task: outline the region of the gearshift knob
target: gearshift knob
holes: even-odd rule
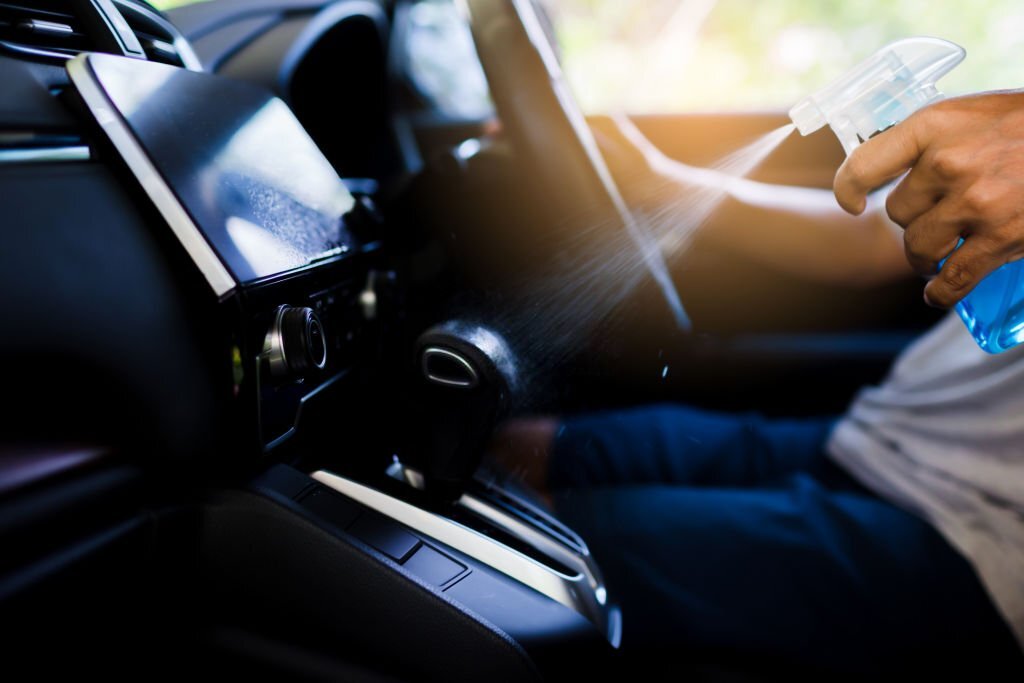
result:
[[[455,320],[431,328],[421,335],[417,343],[417,355],[423,382],[420,410],[425,422],[426,447],[422,463],[426,493],[433,501],[442,505],[457,500],[480,463],[483,452],[497,422],[507,409],[519,386],[519,374],[515,358],[505,340],[490,328]]]

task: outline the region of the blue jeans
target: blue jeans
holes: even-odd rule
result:
[[[853,675],[936,672],[941,675],[995,671],[998,664],[1024,673],[1020,649],[968,563],[925,521],[878,497],[851,478],[823,453],[834,419],[769,420],[758,416],[712,413],[679,406],[658,406],[568,418],[558,433],[549,465],[549,484],[559,516],[585,539],[604,572],[611,595],[624,608],[623,652],[667,653],[693,661],[726,659],[739,665]]]

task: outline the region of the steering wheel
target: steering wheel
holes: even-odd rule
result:
[[[550,189],[545,198],[557,215],[566,218],[568,227],[581,227],[580,221],[612,222],[627,231],[648,270],[658,283],[679,325],[685,329],[689,324],[656,241],[642,229],[626,205],[607,167],[585,118],[563,76],[559,62],[533,0],[466,0],[472,34],[503,129],[517,152],[525,157],[531,173],[536,174],[540,186]]]

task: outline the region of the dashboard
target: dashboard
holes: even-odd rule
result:
[[[356,238],[359,225],[356,200],[283,102],[262,88],[160,64],[102,54],[75,57],[68,65],[71,84],[121,160],[163,218],[222,307],[237,310],[240,323],[231,327],[240,368],[237,394],[257,394],[257,422],[262,445],[269,449],[295,431],[300,407],[348,370],[355,359],[353,348],[360,336],[355,286],[342,284],[366,279],[368,267],[364,262],[380,243]]]
[[[45,667],[135,671],[156,661],[187,668],[185,652],[239,671],[351,680],[537,680],[540,672],[581,671],[579,656],[599,667],[620,640],[621,620],[584,541],[521,493],[459,475],[444,491],[467,492],[441,500],[421,484],[432,480],[398,457],[449,445],[478,459],[505,397],[488,354],[503,346],[473,325],[443,324],[455,287],[450,261],[425,228],[418,183],[433,148],[479,134],[495,116],[465,22],[450,3],[355,0],[217,0],[162,14],[138,0],[44,0],[23,6],[0,2],[0,279],[6,311],[0,342],[11,388],[0,431],[0,536],[8,549],[0,565],[1,626],[16,625],[18,654]],[[32,654],[41,643],[57,643],[66,656],[52,660]],[[97,613],[117,624],[112,631],[93,628]],[[457,393],[491,383],[498,392]],[[115,641],[121,656],[103,658]]]
[[[258,3],[233,6],[251,16],[241,23],[254,29],[215,51],[212,38],[232,24],[222,15],[204,25],[202,10],[190,24],[195,40],[187,40],[176,25],[141,2],[112,0],[95,3],[42,2],[29,7],[0,5],[0,70],[6,89],[0,123],[0,183],[6,211],[5,285],[14,317],[4,349],[21,356],[43,347],[52,359],[25,381],[68,410],[33,412],[28,406],[12,421],[24,434],[102,442],[131,442],[135,434],[178,457],[211,449],[267,453],[296,433],[303,410],[344,385],[381,342],[393,270],[382,250],[382,219],[372,200],[380,184],[405,171],[397,135],[374,95],[385,82],[384,7],[374,2],[300,3],[283,8],[268,3],[261,22]],[[325,59],[337,66],[337,50],[359,53],[359,70],[348,79],[358,100],[337,116],[296,96],[304,81],[322,78]],[[286,65],[269,84],[245,77],[253,51]],[[201,73],[212,66],[236,76],[233,81]],[[283,46],[271,36],[282,31],[299,38]],[[99,375],[110,389],[109,400],[90,378]],[[131,239],[102,238],[120,227]],[[51,228],[44,238],[36,227],[41,219]],[[374,83],[370,93],[360,91],[360,79]],[[306,112],[305,130],[291,112]]]

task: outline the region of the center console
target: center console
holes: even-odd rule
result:
[[[393,578],[406,577],[455,602],[474,619],[481,619],[524,649],[547,676],[579,675],[584,668],[599,667],[620,645],[622,621],[618,608],[612,603],[599,568],[583,539],[534,502],[529,492],[501,482],[502,476],[478,467],[492,430],[522,383],[512,351],[494,330],[462,321],[450,321],[427,330],[417,342],[422,388],[418,407],[422,419],[412,421],[421,447],[411,452],[425,471],[411,467],[395,456],[384,477],[357,480],[324,468],[307,474],[280,465],[256,481],[254,490],[313,517],[336,538],[363,544],[395,563]]]
[[[165,65],[102,54],[84,54],[69,62],[68,72],[77,93],[116,152],[157,210],[220,305],[233,338],[235,393],[250,433],[261,449],[273,450],[295,432],[304,406],[347,373],[361,353],[372,325],[366,299],[374,297],[374,266],[379,245],[365,199],[354,197],[282,100],[253,85]]]
[[[324,470],[307,475],[286,466],[275,466],[253,483],[253,490],[319,525],[339,541],[351,544],[384,561],[379,571],[390,574],[391,591],[425,591],[455,602],[462,618],[474,619],[522,648],[544,677],[554,679],[608,666],[621,638],[622,621],[619,610],[611,602],[599,570],[583,539],[521,495],[492,482],[476,481],[448,513],[432,512],[411,490],[423,481],[418,474],[397,463],[392,467],[393,485],[376,489]],[[396,640],[405,636],[401,625],[394,623]],[[445,628],[446,618],[439,613],[437,628]]]
[[[206,506],[200,530],[204,607],[246,627],[315,646],[349,661],[371,660],[370,669],[441,680],[517,680],[578,674],[583,664],[596,668],[619,647],[622,621],[585,542],[522,493],[474,476],[491,430],[521,386],[512,353],[497,334],[477,325],[454,322],[427,330],[416,345],[421,374],[417,413],[398,427],[413,431],[420,446],[412,463],[395,462],[371,480],[324,469],[308,470],[276,463],[240,491],[223,492]],[[282,101],[252,85],[145,61],[85,53],[69,62],[68,72],[77,95],[120,160],[162,218],[213,298],[231,335],[234,392],[245,433],[262,453],[274,451],[299,430],[306,407],[327,395],[370,355],[381,324],[377,316],[378,285],[387,279],[369,205],[349,191]]]

